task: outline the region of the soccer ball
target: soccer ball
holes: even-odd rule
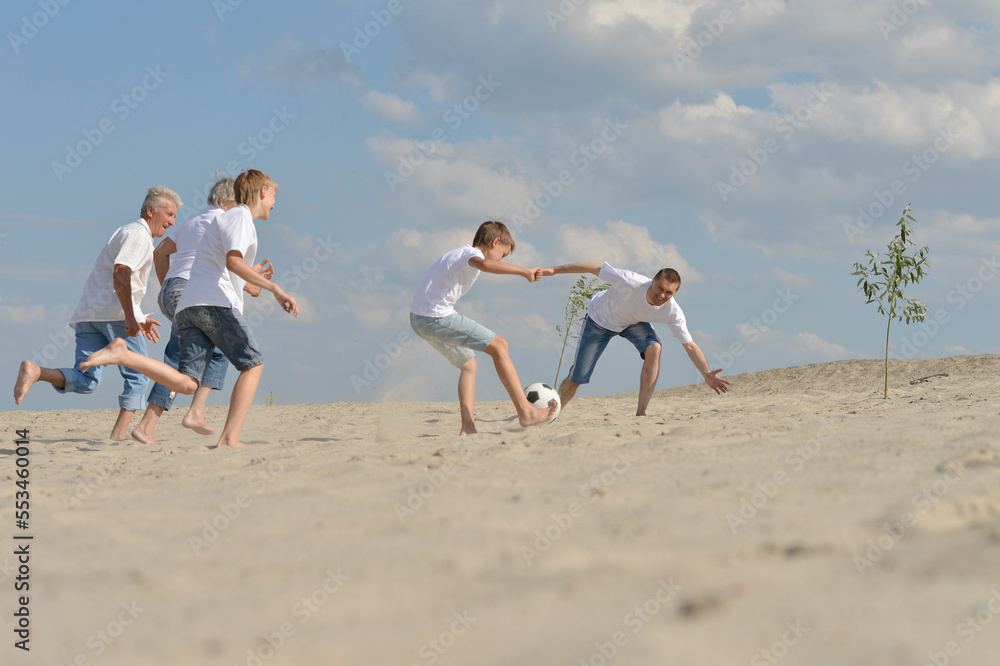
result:
[[[541,408],[547,407],[550,401],[554,399],[556,402],[556,410],[552,420],[558,417],[561,410],[561,402],[557,391],[553,389],[550,385],[543,383],[534,383],[524,389],[527,399],[533,406]]]

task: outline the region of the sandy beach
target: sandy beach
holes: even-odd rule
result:
[[[0,453],[0,579],[4,664],[533,665],[771,664],[849,665],[995,664],[1000,650],[1000,407],[997,395],[1000,356],[891,361],[889,401],[882,401],[882,360],[854,360],[731,376],[732,392],[720,397],[701,384],[656,392],[647,418],[634,417],[636,394],[578,398],[551,424],[521,431],[508,401],[477,404],[480,436],[459,438],[457,402],[338,403],[323,405],[254,405],[243,430],[244,451],[210,451],[214,439],[184,431],[177,408],[161,420],[156,446],[104,441],[117,409],[3,413]],[[30,430],[30,654],[14,649],[17,600],[14,513],[16,429]],[[207,420],[221,428],[226,407],[209,407]]]

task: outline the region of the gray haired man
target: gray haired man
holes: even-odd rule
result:
[[[41,367],[27,360],[21,362],[14,390],[15,403],[20,404],[32,386],[39,381],[49,382],[60,393],[91,394],[99,385],[103,377],[103,368],[97,367],[82,371],[79,366],[91,354],[120,336],[135,353],[146,355],[145,338],[155,342],[160,337],[157,328],[160,322],[142,313],[140,304],[146,292],[148,276],[153,264],[153,239],[162,237],[168,228],[174,224],[178,207],[183,204],[180,198],[172,189],[159,186],[149,189],[143,202],[139,219],[119,228],[114,232],[97,259],[85,286],[78,306],[69,323],[75,330],[76,349],[74,367],[58,369]],[[119,397],[120,411],[110,437],[116,440],[128,439],[127,428],[135,411],[145,407],[145,391],[148,381],[141,373],[119,365],[125,388]]]

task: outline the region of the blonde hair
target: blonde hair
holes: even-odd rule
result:
[[[261,187],[268,186],[273,187],[277,192],[278,186],[268,175],[261,171],[254,169],[250,169],[241,173],[235,180],[234,186],[235,194],[235,201],[239,204],[245,204],[249,206],[256,203],[259,198],[259,192]]]
[[[477,230],[472,245],[478,248],[488,246],[493,240],[500,239],[501,243],[510,246],[510,253],[512,254],[515,247],[515,243],[510,232],[504,223],[496,221],[488,221],[481,224]]]

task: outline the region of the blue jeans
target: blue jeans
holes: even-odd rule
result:
[[[597,361],[612,338],[618,336],[624,337],[632,343],[644,359],[644,351],[652,344],[661,342],[650,324],[645,322],[640,322],[629,326],[619,333],[608,330],[595,323],[588,315],[585,319],[584,325],[582,330],[574,363],[569,372],[569,377],[572,382],[578,384],[585,384],[589,382]]]
[[[162,286],[157,300],[162,313],[173,323],[177,303],[187,283],[186,278],[169,278]],[[221,389],[224,385],[228,363],[224,355],[217,349],[213,352],[211,360],[200,382],[200,386],[207,386],[216,390]],[[177,324],[172,324],[169,338],[164,353],[164,362],[175,369],[179,368],[180,350],[180,338]],[[155,382],[148,399],[149,403],[157,405],[168,411],[172,406],[174,393],[169,388]]]
[[[147,356],[145,340],[142,336],[127,336],[124,321],[102,321],[100,322],[79,322],[75,324],[75,335],[76,347],[74,368],[59,368],[65,379],[65,388],[54,387],[58,393],[91,394],[100,385],[106,366],[93,367],[84,372],[79,367],[90,355],[104,347],[117,337],[123,338],[129,350]],[[120,373],[124,379],[124,389],[119,398],[120,409],[131,410],[145,409],[146,404],[144,395],[148,380],[143,374],[126,367],[118,365]]]

